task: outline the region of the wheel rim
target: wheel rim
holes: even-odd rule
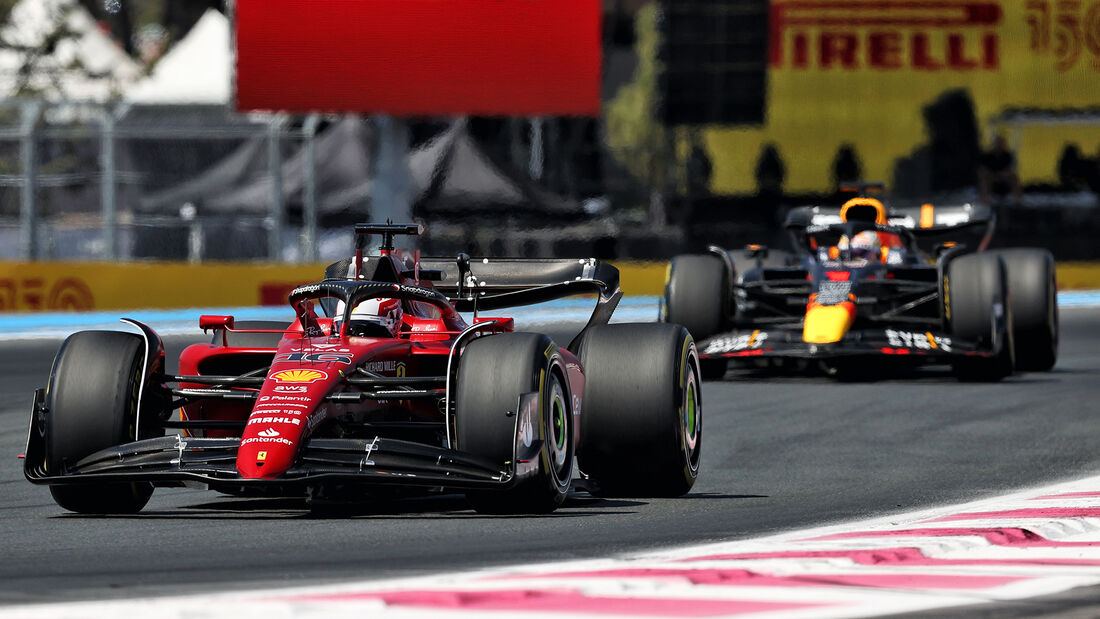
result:
[[[682,412],[681,417],[684,449],[687,465],[694,471],[698,466],[698,451],[701,428],[701,400],[698,385],[694,358],[689,358],[687,375],[683,392]]]
[[[547,429],[548,438],[549,460],[556,482],[560,485],[568,483],[571,476],[571,457],[570,424],[569,411],[559,379],[555,375],[551,381],[548,406]]]

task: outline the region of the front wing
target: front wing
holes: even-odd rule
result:
[[[241,477],[235,465],[240,438],[198,438],[172,435],[135,441],[97,451],[58,471],[46,471],[46,439],[38,414],[42,390],[37,390],[24,463],[24,476],[34,484],[90,484],[148,482],[158,486],[179,486],[187,482],[203,484],[214,490],[233,491],[250,489],[264,492],[290,494],[304,493],[311,487],[331,485],[350,486],[406,486],[457,489],[506,489],[537,473],[541,441],[529,431],[538,424],[537,393],[521,394],[515,425],[513,460],[501,463],[446,447],[381,437],[371,439],[321,438],[308,439],[300,448],[296,464],[276,478],[248,479]]]
[[[709,337],[697,343],[701,359],[746,359],[761,358],[820,359],[824,360],[845,357],[866,357],[877,356],[909,359],[935,363],[963,356],[993,356],[999,351],[978,342],[961,340],[943,333],[901,327],[897,328],[870,328],[851,331],[839,342],[824,344],[804,343],[801,329],[737,330]]]

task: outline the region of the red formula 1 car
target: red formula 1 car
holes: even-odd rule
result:
[[[935,207],[931,204],[889,212],[880,200],[864,196],[851,199],[839,210],[807,206],[791,211],[786,224],[795,252],[777,252],[758,245],[746,248],[743,262],[735,252],[712,246],[708,255],[686,255],[673,258],[663,300],[662,319],[686,326],[698,340],[703,374],[709,379],[724,376],[729,360],[757,367],[820,365],[830,372],[864,377],[869,369],[932,363],[950,364],[963,380],[1000,380],[1015,370],[1044,371],[1052,368],[1057,358],[1058,328],[1054,260],[1047,250],[1023,248],[983,252],[996,222],[990,210],[970,205]]]
[[[298,496],[313,500],[359,499],[384,490],[462,491],[480,512],[542,513],[556,509],[574,484],[601,495],[678,496],[690,490],[698,473],[702,416],[698,358],[693,340],[684,327],[664,324],[606,324],[621,296],[616,268],[595,260],[425,259],[402,257],[393,247],[394,234],[419,234],[418,225],[356,225],[357,240],[374,233],[384,237],[379,257],[356,256],[329,266],[325,281],[298,287],[288,296],[297,318],[292,324],[245,329],[229,316],[202,316],[199,326],[214,333],[211,343],[191,345],[181,353],[178,375],[165,375],[164,346],[151,328],[131,320],[141,333],[79,331],[61,344],[46,389],[36,390],[24,471],[29,482],[48,485],[58,505],[80,513],[138,512],[156,487],[197,483],[228,494]],[[590,321],[566,349],[543,334],[513,332],[513,320],[477,313],[579,294],[598,295]],[[469,325],[459,312],[474,312]]]

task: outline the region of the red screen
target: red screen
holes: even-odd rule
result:
[[[340,111],[402,115],[599,115],[600,103],[600,2],[592,0],[237,0],[235,18],[237,55],[236,74],[236,103],[241,110]]]

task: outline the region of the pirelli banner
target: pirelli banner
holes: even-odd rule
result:
[[[1100,105],[1100,0],[772,0],[770,17],[768,105],[765,125],[758,129],[713,129],[707,136],[714,162],[713,189],[719,193],[743,193],[755,190],[754,171],[762,146],[774,142],[787,169],[785,189],[791,193],[830,190],[832,160],[845,143],[855,146],[866,179],[891,181],[894,163],[930,140],[922,109],[948,90],[965,89],[972,98],[980,129],[988,135],[992,120],[1009,108],[1030,108],[1056,111]],[[1064,124],[1031,125],[1012,133],[1024,182],[1055,181],[1058,156],[1066,143],[1077,143],[1087,156],[1100,150],[1100,126]]]

